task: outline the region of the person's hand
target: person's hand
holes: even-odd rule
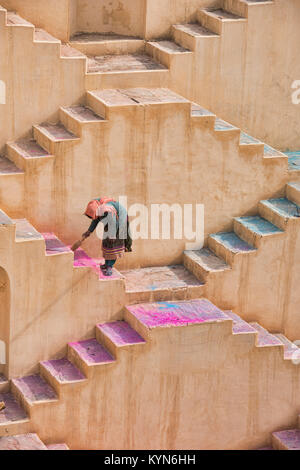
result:
[[[88,238],[91,234],[92,233],[88,231],[86,232],[82,235],[82,238],[84,239]]]

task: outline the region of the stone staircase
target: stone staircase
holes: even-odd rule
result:
[[[262,164],[273,165],[277,163],[283,167],[287,166],[288,157],[284,154],[249,136],[236,127],[218,118],[214,114],[187,100],[168,89],[162,88],[132,88],[128,89],[96,90],[87,93],[85,105],[77,105],[60,108],[60,121],[56,123],[46,122],[33,126],[32,136],[28,138],[23,138],[7,144],[6,155],[0,158],[0,177],[4,184],[6,180],[18,187],[25,184],[24,173],[29,172],[35,172],[39,165],[53,165],[53,160],[80,142],[83,133],[99,126],[106,126],[112,115],[122,109],[140,106],[176,104],[189,108],[191,124],[212,130],[217,141],[238,138],[237,150],[240,154],[241,158],[250,157],[257,159],[264,157]]]
[[[8,11],[4,8],[0,6],[0,24],[5,27],[12,28],[17,32],[24,37],[24,40],[31,40],[35,46],[40,48],[40,54],[53,54],[62,60],[78,60],[85,64],[85,56],[75,49],[72,49],[69,45],[63,44],[57,39],[43,29],[37,28],[32,24],[13,11]]]
[[[109,384],[109,376],[113,373],[116,362],[125,364],[132,356],[141,357],[151,344],[160,343],[162,334],[166,334],[171,329],[180,334],[180,328],[197,327],[200,335],[202,330],[210,324],[217,335],[218,325],[223,325],[236,339],[249,344],[250,350],[256,348],[276,356],[279,352],[287,363],[282,367],[289,368],[290,364],[297,368],[297,358],[299,364],[300,352],[298,347],[291,358],[289,353],[290,347],[286,338],[274,336],[257,324],[249,324],[233,312],[220,310],[205,298],[186,301],[145,303],[128,306],[125,310],[123,321],[103,323],[95,326],[95,337],[86,340],[69,343],[67,355],[59,359],[53,359],[39,362],[39,374],[13,379],[9,382],[2,378],[0,400],[5,402],[6,408],[0,414],[0,435],[4,436],[0,442],[0,447],[18,448],[43,445],[35,435],[29,434],[29,437],[19,435],[26,433],[37,433],[45,442],[64,441],[74,450],[79,441],[65,429],[57,430],[57,426],[49,426],[49,436],[45,426],[40,421],[42,417],[61,422],[61,405],[67,403],[71,405],[76,395],[91,387],[97,373]],[[97,420],[97,412],[95,408],[95,420]],[[18,435],[14,437],[7,436]]]
[[[0,450],[44,450],[70,450],[65,444],[50,444],[46,446],[40,439],[37,434],[31,433],[27,434],[5,437],[0,437]]]

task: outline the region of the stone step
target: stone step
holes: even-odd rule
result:
[[[171,302],[159,302],[133,305],[126,307],[125,318],[130,324],[137,331],[146,339],[151,331],[157,329],[209,323],[232,322],[229,318],[223,311],[219,309],[207,299],[200,299],[196,300]]]
[[[46,254],[47,256],[58,255],[64,253],[72,253],[70,247],[65,245],[54,233],[49,232],[47,233],[45,232],[41,234],[45,241],[46,249]]]
[[[145,344],[144,338],[139,335],[136,330],[131,327],[127,322],[123,321],[117,321],[115,322],[110,322],[106,323],[98,324],[96,328],[96,335],[99,341],[101,341],[114,356],[118,357],[120,351],[130,349],[134,346],[139,346]]]
[[[98,276],[101,281],[114,281],[123,279],[122,275],[113,267],[113,272],[112,276],[108,277],[103,274],[100,268],[100,265],[104,264],[105,260],[102,258],[99,259],[91,258],[81,247],[74,252],[74,268],[88,268],[93,269]]]
[[[215,129],[216,115],[197,104],[195,103],[191,103],[191,116],[192,120],[196,121],[197,123],[200,122],[203,127],[206,127],[210,129]]]
[[[94,111],[87,107],[78,105],[77,106],[65,107],[61,108],[63,111],[67,113],[75,119],[82,123],[95,122],[100,122],[104,120],[101,116],[97,115]]]
[[[84,382],[87,380],[81,371],[70,362],[66,357],[62,359],[50,360],[40,362],[40,372],[43,377],[51,384],[57,393],[59,393],[61,387],[73,384],[79,384]]]
[[[243,239],[248,243],[258,248],[262,240],[264,240],[272,236],[277,235],[284,235],[284,231],[283,231],[276,226],[271,223],[267,220],[259,216],[247,216],[245,217],[239,217],[234,219],[234,230],[237,235]]]
[[[181,96],[173,92],[167,88],[149,88],[137,87],[139,88],[117,89],[113,89],[97,90],[87,93],[87,100],[89,105],[99,114],[107,119],[109,118],[109,114],[114,111],[117,111],[125,106],[140,106],[142,105],[147,106],[152,104],[159,105],[178,105],[187,107],[190,111],[191,106],[190,102]]]
[[[39,375],[33,375],[15,379],[12,379],[12,390],[17,397],[18,397],[25,408],[26,408],[28,412],[31,406],[40,404],[56,402],[58,398],[53,388]]]
[[[204,40],[218,40],[219,36],[214,33],[210,30],[204,27],[197,23],[191,24],[180,24],[172,26],[172,35],[175,41],[175,42],[192,51],[195,51],[197,47],[197,42],[199,39]]]
[[[211,234],[208,239],[208,244],[209,248],[215,252],[217,256],[223,257],[227,264],[232,265],[234,261],[235,255],[241,255],[255,253],[256,249],[243,240],[234,232],[219,232],[221,233]]]
[[[274,448],[278,450],[300,450],[300,429],[292,429],[294,430],[290,430],[275,432],[272,435],[272,443]]]
[[[37,434],[32,433],[26,434],[4,437],[0,437],[0,450],[7,450],[5,451],[12,450],[48,450],[44,443],[40,439]]]
[[[0,176],[7,176],[12,175],[10,176],[19,175],[24,175],[24,171],[16,166],[13,162],[6,158],[7,157],[0,156]]]
[[[251,322],[250,325],[251,326],[258,332],[257,341],[256,345],[259,347],[267,347],[280,346],[283,350],[283,345],[281,341],[274,335],[270,333],[260,325],[259,324],[255,322]]]
[[[216,118],[215,123],[215,131],[218,132],[226,132],[226,133],[230,132],[239,133],[240,131],[240,129],[223,120],[219,118]]]
[[[72,132],[66,129],[62,123],[53,124],[45,122],[39,125],[34,126],[33,129],[34,137],[38,144],[44,148],[52,154],[56,154],[57,145],[64,143],[69,143],[73,144],[79,142],[80,138],[72,133]]]
[[[84,54],[88,56],[95,56],[114,55],[127,54],[140,53],[144,52],[145,45],[145,41],[136,37],[124,36],[112,33],[103,34],[99,33],[77,33],[70,39],[70,45]]]
[[[16,165],[22,169],[26,169],[26,163],[38,159],[53,158],[53,156],[49,154],[49,152],[41,147],[34,139],[21,139],[17,141],[7,144],[7,153],[9,157]]]
[[[231,311],[225,311],[226,315],[233,320],[233,334],[257,334],[257,330],[247,322],[244,320],[239,316],[233,312]]]
[[[23,18],[13,11],[7,11],[7,25],[10,26],[19,26],[28,27],[32,29],[34,29],[34,25]]]
[[[286,158],[286,155],[279,151],[266,144],[264,144],[264,156],[267,158],[281,157]]]
[[[86,88],[90,90],[105,88],[123,88],[129,85],[133,87],[159,87],[168,86],[169,75],[169,71],[166,67],[159,63],[154,61],[153,58],[146,54],[127,54],[125,55],[112,55],[88,57],[87,65]]]
[[[76,49],[67,44],[61,44],[61,57],[64,59],[80,59],[84,61],[85,62],[87,58],[85,55]]]
[[[300,207],[300,183],[298,182],[291,182],[286,185],[286,198],[293,202],[298,206]]]
[[[39,28],[35,28],[34,35],[34,40],[35,42],[46,43],[55,44],[59,46],[60,48],[61,43],[62,42],[44,30]]]
[[[44,241],[43,237],[30,223],[27,219],[13,219],[13,222],[16,226],[16,242],[22,242],[20,243],[34,241]]]
[[[274,199],[264,200],[259,202],[259,210],[260,214],[272,223],[284,230],[286,229],[286,227],[290,220],[300,220],[300,206],[298,206],[294,203],[285,198],[276,198]]]
[[[274,334],[282,343],[284,346],[284,358],[287,360],[293,360],[295,364],[300,364],[300,348],[294,343],[290,341],[287,337],[282,334]]]
[[[65,451],[70,450],[68,446],[64,443],[60,443],[62,444],[51,444],[46,446],[48,450],[53,451]]]
[[[202,249],[197,251],[184,251],[184,264],[187,268],[190,271],[199,279],[205,282],[210,275],[217,273],[223,272],[231,269],[229,265],[223,259],[216,256],[212,251],[207,248]]]
[[[241,150],[246,151],[249,155],[249,152],[256,153],[261,153],[263,156],[265,147],[264,143],[247,134],[243,132],[241,132],[240,137],[240,146]]]
[[[205,8],[207,9],[202,9],[198,11],[197,15],[197,19],[201,25],[217,34],[222,34],[226,25],[231,24],[239,24],[241,23],[246,24],[247,20],[244,18],[221,8]]]
[[[133,303],[148,302],[162,300],[186,300],[189,298],[199,298],[203,293],[203,287],[204,283],[200,281],[182,265],[174,265],[176,266],[153,267],[129,270],[120,272],[125,281],[127,303]]]
[[[163,70],[166,68],[163,65],[156,62],[149,56],[145,54],[129,54],[125,55],[111,55],[97,56],[88,58],[88,64],[87,69],[88,73],[99,73],[133,71],[140,71]]]
[[[298,174],[295,172],[299,172],[300,175],[300,151],[290,151],[288,152],[284,152],[285,154],[288,158],[288,165],[289,171],[295,174]]]
[[[83,126],[93,126],[100,123],[104,122],[104,118],[98,115],[92,110],[86,106],[76,105],[77,106],[64,107],[60,108],[60,120],[62,124],[76,135],[81,136]]]
[[[10,425],[15,426],[19,424],[24,424],[30,422],[25,411],[19,404],[15,398],[9,391],[8,393],[0,393],[0,402],[4,402],[5,408],[0,413],[0,435],[3,434],[2,431],[3,430]]]
[[[6,213],[0,209],[0,225],[9,226],[10,226],[14,225],[13,220],[9,217],[8,217]],[[1,373],[0,376],[1,378]]]
[[[176,42],[168,40],[157,40],[155,41],[150,41],[146,43],[146,52],[156,61],[164,65],[165,67],[170,68],[172,64],[172,61],[181,57],[192,57],[192,52],[186,48],[179,45]]]
[[[88,376],[90,368],[96,366],[101,366],[114,363],[115,359],[104,346],[99,343],[96,338],[75,342],[68,343],[68,358]]]

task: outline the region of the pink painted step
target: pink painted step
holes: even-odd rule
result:
[[[60,384],[79,382],[86,380],[85,376],[81,372],[81,371],[74,366],[68,359],[62,358],[64,359],[44,361],[40,363]]]
[[[258,332],[257,341],[257,346],[260,347],[279,346],[283,346],[282,342],[274,335],[269,333],[269,332],[256,322],[251,322],[250,325]]]
[[[112,322],[100,324],[97,325],[97,327],[103,334],[109,338],[111,342],[115,344],[117,347],[128,346],[132,345],[145,343],[145,341],[127,322],[123,321],[115,321],[117,322]]]
[[[122,279],[122,277],[120,273],[115,269],[113,269],[113,273],[112,276],[108,277],[104,276],[102,272],[99,267],[100,265],[104,264],[104,260],[103,258],[97,259],[89,257],[89,255],[81,248],[80,248],[74,252],[74,267],[88,267],[94,270],[99,275],[99,279],[102,280],[111,280]]]
[[[52,387],[39,375],[34,375],[11,380],[15,386],[29,403],[37,403],[47,401],[57,401],[58,397]]]
[[[26,434],[13,436],[9,436],[0,438],[0,450],[48,450],[47,448],[36,434],[30,433],[32,434]]]
[[[232,311],[225,311],[226,315],[233,320],[233,334],[254,333],[258,331]]]
[[[300,429],[294,429],[292,430],[282,431],[273,433],[272,436],[273,444],[275,448],[282,450],[300,450]]]
[[[47,445],[47,449],[50,450],[59,451],[63,451],[70,450],[68,446],[64,443],[60,444],[55,444]]]
[[[160,327],[171,327],[182,326],[192,324],[197,324],[228,321],[229,317],[222,311],[209,301],[205,299],[201,299],[199,300],[182,301],[172,302],[159,302],[144,304],[140,304],[127,307],[128,311],[149,329]]]
[[[15,399],[11,393],[0,393],[0,402],[4,402],[6,406],[5,410],[0,411],[0,426],[4,426],[16,422],[27,422],[28,420],[26,413],[20,406]]]
[[[83,361],[89,365],[97,365],[111,363],[116,361],[107,350],[95,339],[86,340],[77,342],[69,343],[69,346],[76,351]]]
[[[54,233],[48,232],[50,233],[42,233],[43,238],[45,239],[46,249],[46,254],[49,255],[54,255],[58,254],[71,252],[71,248],[67,246],[60,240],[58,238]]]

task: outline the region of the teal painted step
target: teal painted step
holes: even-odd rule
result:
[[[247,134],[243,132],[241,132],[240,140],[240,144],[243,145],[260,144],[262,144],[262,142]]]
[[[264,146],[264,155],[269,157],[272,156],[282,156],[283,154],[277,150],[266,144]]]
[[[246,228],[259,235],[268,235],[275,234],[284,233],[283,231],[265,219],[259,216],[247,216],[245,217],[239,217],[235,219],[238,222],[244,225]]]
[[[233,232],[221,232],[214,234],[210,235],[210,239],[211,238],[222,245],[233,253],[252,252],[256,251],[256,249],[240,238]]]
[[[224,131],[237,130],[238,128],[226,122],[219,118],[217,118],[215,122],[215,130],[218,131]]]
[[[288,156],[289,170],[291,171],[295,171],[300,170],[300,151],[286,151],[288,152],[283,152]]]
[[[277,199],[272,199],[261,201],[262,204],[268,207],[281,216],[285,217],[286,218],[290,218],[300,216],[300,207],[296,205],[296,204],[285,198],[275,198]]]

